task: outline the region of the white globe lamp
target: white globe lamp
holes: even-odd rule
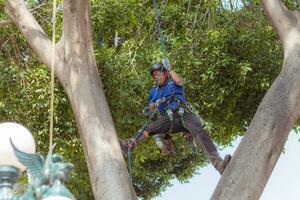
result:
[[[28,129],[21,125],[13,122],[5,122],[0,124],[0,200],[25,199],[33,199],[26,193],[22,196],[14,196],[13,185],[17,182],[19,178],[20,172],[26,170],[26,168],[23,164],[19,162],[14,150],[13,145],[22,152],[29,154],[35,154],[36,150],[35,143],[32,135]],[[54,184],[49,184],[47,191],[44,191],[42,200],[74,200],[73,196],[70,192],[60,181],[55,181],[56,185]],[[34,189],[40,189],[40,186]],[[22,162],[30,162],[26,160]],[[33,197],[36,199],[39,197]],[[47,185],[42,185],[43,187]]]
[[[13,122],[3,122],[5,123],[0,123],[0,166],[9,166],[14,167],[22,171],[23,171],[27,168],[22,164],[20,163],[15,155],[11,142],[20,150],[27,153],[35,153],[36,148],[35,145],[34,139],[32,135],[28,129],[21,125]]]

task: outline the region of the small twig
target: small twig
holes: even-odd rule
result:
[[[189,13],[191,9],[191,6],[192,0],[189,0],[188,5],[187,11],[185,12]]]
[[[197,10],[196,10],[194,19],[193,24],[191,28],[191,31],[189,32],[193,32],[193,30],[194,30],[198,15],[198,12],[201,6],[202,0],[200,0],[197,6]]]
[[[3,20],[0,20],[0,26],[11,25],[13,23],[11,19],[7,19]],[[36,13],[35,11],[42,7],[44,5],[46,5],[46,3],[43,3],[35,7],[30,10],[31,12],[35,12]]]
[[[13,49],[17,63],[19,64],[20,62],[20,58],[19,57],[20,53],[17,43],[15,36],[12,37]]]
[[[7,20],[1,20],[0,22],[0,26],[10,25],[12,22],[10,19],[5,19]]]
[[[45,22],[49,24],[52,24],[52,22],[47,20],[48,19],[45,19],[42,15],[37,12],[34,12],[35,15],[40,18]]]
[[[34,11],[39,9],[43,6],[49,3],[46,2],[44,2],[36,6],[31,9],[30,10],[30,11]]]
[[[4,47],[6,44],[7,42],[8,44],[8,41],[12,39],[11,35],[1,46],[1,50],[3,46]]]

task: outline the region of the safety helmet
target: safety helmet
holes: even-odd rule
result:
[[[166,70],[161,62],[157,62],[157,63],[152,64],[149,70],[151,75],[152,75],[155,70],[161,70],[165,71]]]

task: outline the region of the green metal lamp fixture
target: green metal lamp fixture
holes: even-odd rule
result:
[[[75,200],[74,196],[71,193],[66,187],[64,183],[69,177],[71,170],[75,167],[70,163],[64,163],[61,156],[53,153],[54,145],[50,150],[45,160],[40,154],[36,154],[35,149],[35,143],[32,135],[28,129],[21,125],[11,122],[5,122],[0,124],[0,200]],[[29,182],[26,193],[19,195],[14,194],[13,189],[14,184],[18,181],[21,172],[26,171],[28,176]]]

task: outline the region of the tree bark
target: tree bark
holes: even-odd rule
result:
[[[261,0],[262,5],[264,9],[266,15],[279,35],[280,38],[283,43],[284,44],[289,31],[297,26],[297,21],[295,17],[292,12],[285,7],[283,3],[279,0]]]
[[[300,39],[299,25],[296,20],[294,13],[290,12],[279,0],[262,0],[265,11],[275,29],[279,32],[280,38],[284,46],[284,62],[280,73],[264,97],[249,127],[245,136],[239,145],[232,159],[221,178],[217,186],[211,199],[226,200],[248,200],[254,200],[259,198],[283,149],[289,133],[300,116]]]
[[[78,129],[83,145],[95,199],[100,200],[132,200],[137,198],[129,178],[124,160],[122,155],[115,128],[105,96],[102,85],[93,54],[91,20],[90,0],[63,0],[63,36],[60,41],[56,44],[55,67],[55,73],[62,84],[70,100],[77,124]],[[45,33],[28,10],[25,5],[23,0],[6,0],[6,12],[24,35],[28,43],[39,56],[44,63],[51,69],[51,42]]]

